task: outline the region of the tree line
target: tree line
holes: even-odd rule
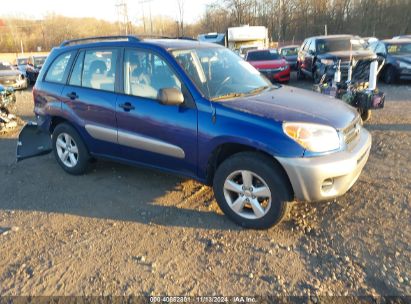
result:
[[[0,52],[39,51],[47,51],[59,44],[64,40],[82,37],[93,36],[125,34],[124,29],[130,34],[154,36],[164,36],[173,37],[182,35],[195,38],[201,33],[216,32],[225,32],[228,27],[244,25],[262,25],[267,27],[271,41],[288,42],[294,41],[298,42],[307,37],[326,33],[331,34],[345,33],[363,36],[375,36],[379,38],[388,38],[398,34],[411,34],[411,0],[221,0],[209,4],[197,22],[188,24],[184,20],[184,1],[177,0],[179,12],[178,20],[162,16],[153,16],[148,27],[142,25],[113,23],[92,18],[72,18],[50,14],[41,20],[14,18],[0,19]]]

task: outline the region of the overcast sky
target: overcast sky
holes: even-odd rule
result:
[[[40,19],[48,13],[54,13],[72,17],[91,17],[113,21],[117,21],[116,6],[117,0],[11,0],[0,0],[0,3],[7,2],[0,5],[0,16],[26,17],[31,18]],[[157,15],[163,15],[168,16],[174,19],[178,19],[178,9],[177,0],[152,0],[148,3],[151,0],[127,0],[129,17],[130,21],[137,23],[142,20],[143,8],[146,19],[149,15],[149,10],[151,5],[152,16]],[[204,10],[207,3],[214,2],[211,0],[185,0],[184,12],[184,21],[189,23],[197,20],[201,15]],[[147,2],[142,5],[141,2]]]

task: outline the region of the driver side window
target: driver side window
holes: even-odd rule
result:
[[[124,68],[124,94],[153,99],[157,99],[160,89],[171,88],[175,88],[181,91],[182,87],[180,81],[168,64],[161,58],[155,54],[144,50],[138,50],[128,49],[125,51]]]

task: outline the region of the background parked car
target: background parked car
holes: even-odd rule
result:
[[[411,39],[411,35],[400,35],[399,36],[395,36],[391,39]]]
[[[16,65],[15,65],[17,69],[21,71],[24,75],[26,75],[27,63],[28,65],[29,58],[27,57],[18,57],[16,61]]]
[[[245,59],[247,61],[267,77],[270,81],[275,82],[280,82],[285,83],[289,82],[290,78],[290,67],[287,62],[277,51],[273,50],[253,50],[247,52]]]
[[[16,102],[16,97],[14,91],[11,87],[5,87],[1,85],[0,86],[0,114],[2,110],[3,109],[7,109],[8,107]]]
[[[298,69],[297,67],[298,78],[301,79],[307,76],[312,77],[315,83],[319,83],[323,75],[327,75],[327,77],[333,77],[338,61],[340,63],[342,79],[347,79],[348,71],[351,56],[355,60],[375,58],[375,54],[371,50],[367,49],[363,40],[359,36],[345,35],[330,35],[328,36],[320,36],[307,38],[303,43],[298,54]]]
[[[28,85],[28,83],[27,79],[23,73],[16,68],[13,67],[10,63],[6,62],[0,62],[0,85],[2,85],[6,87],[11,87],[14,89],[26,89]]]
[[[292,70],[296,70],[297,68],[297,63],[299,47],[298,45],[288,45],[290,46],[286,46],[279,48],[279,54],[285,58],[289,65]]]
[[[393,83],[399,79],[411,79],[411,39],[407,39],[396,39],[377,41],[370,44],[370,49],[376,53],[379,57],[385,59],[385,64],[381,74],[382,79],[387,83]]]
[[[30,83],[35,83],[37,79],[39,73],[47,57],[48,56],[40,55],[36,55],[38,56],[33,56],[29,57],[29,58],[26,71],[27,77]]]

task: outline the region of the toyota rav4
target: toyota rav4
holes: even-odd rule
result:
[[[57,162],[69,174],[84,174],[92,159],[102,158],[169,171],[212,185],[217,202],[226,215],[239,225],[251,228],[268,228],[279,222],[286,213],[288,203],[294,200],[315,201],[329,200],[345,193],[358,178],[368,158],[371,144],[371,136],[362,126],[362,122],[356,110],[342,102],[316,93],[286,86],[274,85],[257,70],[230,50],[218,45],[194,41],[165,39],[143,40],[133,36],[99,37],[67,41],[53,49],[40,72],[33,91],[36,121],[27,125],[19,135],[17,158],[20,159],[53,151]]]

